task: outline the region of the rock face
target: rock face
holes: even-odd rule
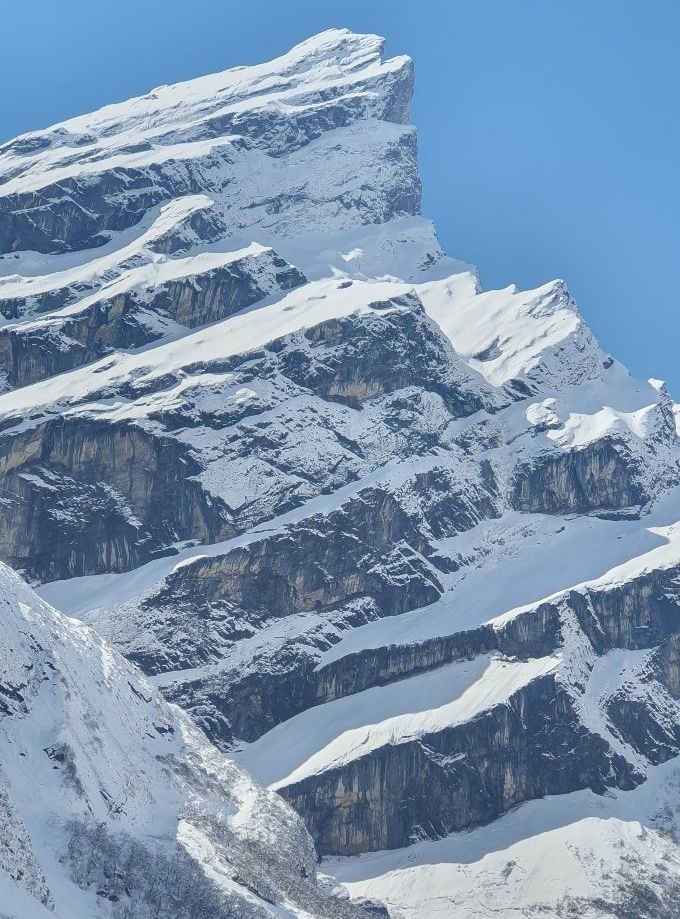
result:
[[[190,715],[173,715],[220,774],[246,781],[226,753],[280,795],[260,793],[296,842],[279,854],[260,839],[254,878],[213,833],[220,820],[197,798],[211,828],[190,826],[152,861],[145,840],[106,818],[103,830],[77,822],[59,856],[102,915],[123,916],[121,885],[144,891],[144,877],[177,873],[189,886],[171,894],[210,915],[228,914],[191,859],[210,849],[236,892],[298,915],[381,915],[382,907],[323,897],[315,885],[312,844],[281,798],[298,812],[330,869],[358,896],[383,898],[397,915],[524,916],[674,916],[680,866],[674,786],[680,743],[679,443],[671,397],[660,383],[638,381],[599,348],[562,280],[532,291],[482,291],[473,269],[443,255],[430,222],[421,217],[415,134],[408,122],[414,75],[408,58],[382,59],[382,40],[338,30],[312,38],[275,61],[171,86],[13,141],[0,149],[0,557],[36,584],[41,595],[64,612],[84,620],[126,657],[131,686],[165,713],[163,696]],[[26,852],[21,876],[0,863],[36,905],[57,894],[10,788],[3,805],[16,847]],[[23,676],[0,680],[0,710],[10,721],[24,701]],[[74,782],[70,754],[51,738],[47,758]],[[106,867],[116,850],[127,860],[122,879]]]
[[[7,452],[2,459],[5,493],[13,496],[7,503],[2,536],[2,555],[13,565],[43,579],[129,568],[151,557],[159,544],[178,538],[209,540],[232,529],[189,477],[192,463],[176,442],[153,438],[135,426],[72,422],[67,419],[56,419],[16,437],[9,435],[4,442]]]
[[[547,454],[517,469],[511,503],[516,509],[526,512],[557,514],[598,512],[603,513],[644,505],[648,499],[634,459],[624,443],[618,443],[614,437],[604,437],[595,442],[561,455]]]
[[[322,851],[352,854],[378,849],[401,847],[423,836],[437,837],[489,821],[526,799],[588,787],[602,793],[609,787],[631,788],[635,779],[631,765],[608,749],[604,740],[578,726],[570,698],[563,694],[553,678],[543,677],[509,697],[506,702],[485,710],[469,724],[452,726],[414,739],[387,745],[344,766],[326,770],[320,775],[283,787],[283,794],[304,817]],[[545,760],[561,753],[565,756],[560,769],[546,769]]]

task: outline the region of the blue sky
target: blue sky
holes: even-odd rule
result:
[[[570,0],[424,0],[420,2],[275,0],[134,0],[4,0],[2,12],[2,50],[0,57],[0,140],[166,83],[271,57],[316,31],[336,25],[386,35],[388,53],[410,53],[416,62],[416,95],[413,118],[418,127],[425,213],[435,219],[441,240],[450,254],[478,265],[484,287],[538,285],[553,277],[565,277],[599,340],[638,375],[663,377],[680,399],[680,364],[676,357],[680,327],[680,119],[677,112],[680,95],[680,3],[676,0]]]

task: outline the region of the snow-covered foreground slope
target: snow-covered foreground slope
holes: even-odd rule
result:
[[[167,704],[137,670],[87,627],[54,611],[5,566],[0,567],[2,679],[0,683],[0,809],[2,813],[0,860],[0,914],[23,919],[34,916],[80,917],[326,916],[357,916],[360,908],[330,898],[316,883],[313,844],[301,823],[276,795],[265,790],[211,746],[184,714]]]
[[[53,719],[81,738],[76,757],[84,798],[67,790],[68,759],[46,761],[45,795],[60,808],[31,865],[38,905],[46,883],[54,900],[82,858],[60,863],[68,819],[88,814],[109,832],[157,837],[183,859],[199,859],[218,890],[228,874],[234,895],[260,897],[271,914],[350,915],[355,905],[319,896],[312,883],[309,841],[273,790],[298,810],[328,868],[357,895],[384,898],[395,916],[672,917],[678,913],[677,773],[680,750],[680,445],[673,402],[660,381],[639,382],[598,346],[562,280],[528,291],[482,291],[473,269],[443,254],[431,224],[421,216],[414,130],[408,124],[413,71],[408,58],[381,59],[381,39],[337,30],[312,38],[276,61],[172,86],[13,141],[0,150],[0,503],[0,558],[24,573],[48,602],[91,626],[129,660],[100,655],[94,634],[70,620],[46,648],[68,641],[87,648],[69,668],[97,692]],[[272,790],[252,793],[291,834],[291,847],[258,837],[257,859],[270,865],[255,884],[238,860],[252,842],[225,849],[220,826],[262,824],[220,810],[247,781],[226,753]],[[197,807],[212,829],[185,816],[188,791],[203,802],[207,772],[227,788]],[[106,764],[93,770],[84,739],[109,717],[119,726],[99,739]],[[108,911],[121,908],[76,873],[83,901]],[[171,755],[191,764],[181,784],[156,749],[176,744]],[[155,736],[147,706],[172,721],[174,734]],[[300,852],[308,879],[286,880]],[[32,798],[18,810],[31,834]],[[154,782],[132,781],[144,769]]]

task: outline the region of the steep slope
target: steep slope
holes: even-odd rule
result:
[[[258,786],[231,761],[220,755],[179,711],[169,706],[135,669],[85,626],[54,611],[4,565],[0,567],[2,681],[0,685],[0,806],[3,814],[0,851],[0,914],[22,916],[187,916],[355,916],[366,911],[334,898],[316,884],[313,845],[300,822],[278,797]]]
[[[170,87],[10,143],[0,152],[0,310],[5,392],[0,397],[0,557],[32,579],[48,602],[91,625],[146,674],[163,696],[186,710],[214,743],[295,806],[329,865],[357,894],[384,897],[396,915],[524,916],[671,917],[677,900],[676,773],[680,748],[679,617],[680,449],[672,400],[661,383],[638,381],[598,346],[562,280],[531,291],[481,291],[474,270],[443,255],[431,224],[421,217],[414,131],[407,123],[413,76],[409,59],[381,60],[381,40],[340,30],[319,35],[275,61]]]

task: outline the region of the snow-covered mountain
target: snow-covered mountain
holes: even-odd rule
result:
[[[531,291],[482,291],[473,269],[443,254],[431,223],[421,216],[415,133],[408,123],[414,71],[408,58],[382,59],[382,39],[337,30],[320,34],[272,62],[179,84],[24,137],[0,147],[0,352],[4,377],[0,405],[0,558],[27,577],[46,601],[92,628],[132,663],[125,664],[89,630],[31,600],[20,601],[39,618],[41,654],[68,645],[68,669],[84,701],[53,716],[63,740],[24,740],[36,760],[76,732],[91,749],[105,720],[124,753],[120,763],[103,747],[100,784],[118,804],[131,774],[153,775],[158,798],[153,817],[100,816],[99,790],[70,791],[68,758],[34,780],[61,809],[49,829],[10,787],[6,798],[19,816],[12,837],[27,855],[24,890],[54,904],[68,865],[96,917],[114,909],[100,878],[82,874],[82,851],[62,835],[89,805],[106,834],[91,871],[105,871],[109,832],[156,837],[213,882],[205,896],[224,896],[224,877],[267,914],[360,915],[373,908],[339,899],[314,885],[309,839],[279,797],[257,790],[228,756],[291,804],[302,817],[326,866],[355,896],[383,900],[394,916],[674,917],[680,885],[677,790],[680,782],[680,449],[672,400],[661,383],[638,381],[599,348],[562,280]],[[242,783],[271,817],[242,819],[238,845],[225,844],[221,821]],[[160,771],[157,748],[183,737],[181,794],[174,767]],[[251,845],[265,864],[256,882],[242,875]],[[184,830],[187,787],[205,820]],[[11,738],[32,721],[10,710],[4,720]],[[151,712],[175,726],[170,737],[147,730]],[[30,591],[7,574],[6,592]],[[91,832],[78,830],[81,848],[91,846]]]

